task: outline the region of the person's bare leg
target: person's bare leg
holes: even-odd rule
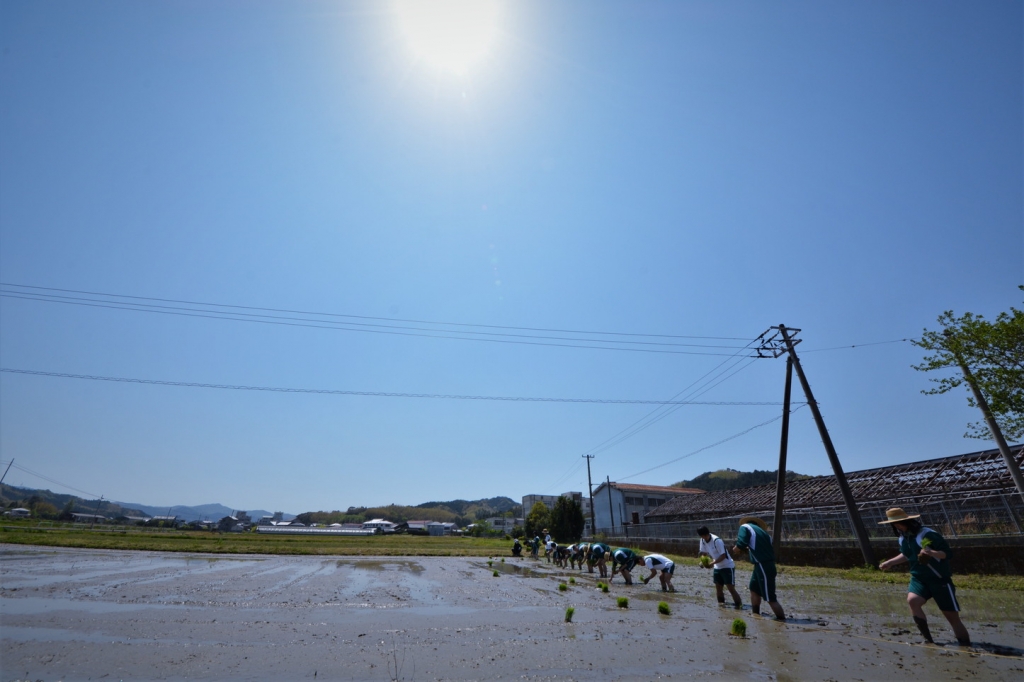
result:
[[[912,614],[914,621],[925,640],[930,643],[933,643],[926,617],[922,607],[928,601],[923,597],[909,591],[907,598],[907,602]]]
[[[751,609],[754,614],[760,614],[761,596],[751,590],[750,597]]]
[[[723,586],[719,584],[715,584],[717,601],[721,604],[724,604],[725,600],[724,595],[724,591]],[[730,586],[730,590],[733,590],[732,586]]]
[[[742,606],[742,600],[735,588],[731,583],[728,588],[734,600],[734,606],[738,608]],[[719,591],[721,595],[721,587],[719,587]],[[722,602],[722,599],[718,600]]]
[[[770,601],[768,603],[775,615],[778,620],[785,620],[786,618],[784,611],[780,604],[776,601]]]
[[[958,612],[952,611],[941,611],[950,624],[959,643],[964,646],[970,646],[971,642],[969,634],[960,617]]]

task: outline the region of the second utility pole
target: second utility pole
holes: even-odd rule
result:
[[[783,338],[806,397],[808,406],[811,410],[847,509],[849,517],[862,552],[865,563],[876,568],[878,564],[875,558],[871,545],[853,496],[832,442],[795,351],[795,345],[789,335],[786,327],[780,324],[778,328]]]
[[[592,455],[586,454],[582,456],[587,460],[588,478],[588,486],[591,522],[591,536],[596,535],[596,530],[595,515],[593,497],[593,492],[591,476],[590,460],[595,457]]]

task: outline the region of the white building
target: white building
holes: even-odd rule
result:
[[[377,518],[363,523],[361,528],[369,530],[379,530],[384,533],[394,533],[396,524],[381,518]]]
[[[699,489],[619,483],[613,482],[609,483],[603,482],[593,492],[595,519],[598,532],[617,534],[624,524],[640,524],[645,522],[645,514],[662,505],[670,499],[688,495],[703,494],[705,491]]]

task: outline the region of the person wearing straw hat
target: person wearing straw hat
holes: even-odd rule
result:
[[[891,525],[898,539],[900,554],[881,563],[878,568],[885,570],[904,563],[910,563],[910,580],[907,597],[907,602],[915,622],[927,643],[933,643],[923,607],[929,599],[933,599],[951,626],[959,644],[963,646],[971,646],[970,637],[959,615],[960,608],[956,596],[949,561],[952,552],[946,540],[936,531],[923,525],[918,514],[911,515],[901,508],[896,507],[886,510],[887,519],[878,525]]]
[[[775,592],[776,566],[771,537],[767,531],[767,524],[761,519],[754,517],[745,517],[740,520],[740,526],[734,551],[744,551],[753,565],[753,569],[749,585],[752,613],[759,614],[762,600],[767,601],[778,620],[784,621],[786,617],[783,609],[777,601]]]

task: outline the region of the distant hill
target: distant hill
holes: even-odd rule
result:
[[[513,511],[521,517],[521,506],[506,496],[470,501],[464,499],[442,502],[429,502],[414,506],[392,505],[377,507],[349,507],[347,511],[313,511],[299,514],[297,518],[304,523],[319,523],[323,524],[352,522],[359,523],[375,518],[385,518],[391,521],[400,523],[410,520],[430,520],[442,522],[451,522],[463,526],[477,520]]]
[[[41,517],[51,517],[63,511],[70,501],[72,511],[81,513],[100,514],[111,517],[122,516],[140,516],[144,513],[138,506],[128,505],[107,500],[86,500],[73,495],[56,493],[49,490],[16,487],[0,483],[0,504],[5,507],[22,507],[32,509]]]
[[[104,500],[88,500],[72,495],[56,493],[46,490],[23,488],[0,484],[0,502],[4,506],[23,507],[40,510],[39,516],[55,515],[64,509],[70,501],[74,512],[98,514],[113,518],[119,516],[148,516],[175,515],[187,521],[204,520],[217,520],[231,514],[234,510],[221,504],[210,504],[195,506],[187,506],[177,505],[168,507]],[[242,510],[247,512],[254,521],[272,513],[264,510]],[[289,520],[295,516],[284,513],[284,519]]]
[[[493,516],[510,511],[521,506],[510,498],[504,496],[472,501],[456,500],[445,502],[428,502],[416,506],[420,508],[439,508],[449,510],[457,514],[464,515],[474,514],[478,511],[485,511],[487,516]]]
[[[141,510],[150,516],[167,515],[175,515],[187,521],[206,520],[216,521],[237,511],[246,511],[255,523],[263,516],[272,515],[269,511],[259,509],[251,510],[230,508],[218,503],[214,503],[195,506],[176,505],[168,507],[162,507],[132,503],[123,503],[119,504]],[[283,519],[290,520],[295,516],[290,514],[284,514]]]
[[[706,472],[690,480],[682,481],[672,484],[673,487],[698,488],[709,492],[742,488],[777,483],[777,470],[767,471],[755,470],[751,472],[745,472],[729,469],[723,469],[711,472]],[[786,482],[810,478],[810,476],[786,470]]]

